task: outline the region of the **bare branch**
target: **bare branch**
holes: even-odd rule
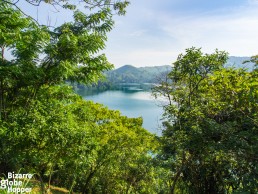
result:
[[[23,15],[31,19],[37,23],[39,25],[37,26],[42,26],[44,25],[40,25],[37,20],[32,17],[31,16],[27,14],[19,8],[16,4],[18,1],[16,3],[12,3],[8,1],[4,0],[1,0],[4,2],[8,4],[12,5],[18,9]]]
[[[36,19],[31,16],[27,14],[21,9],[19,7],[17,4],[20,0],[18,0],[14,3],[4,0],[1,0],[4,2],[13,6],[23,14],[24,16],[29,18],[33,20],[37,25],[41,27],[46,26],[46,27],[55,28],[55,26],[45,25],[40,24],[38,21],[38,10],[37,13],[37,19]],[[26,0],[25,1],[27,2],[31,4],[31,3]],[[41,1],[43,0],[40,0],[39,4]],[[32,5],[34,5],[33,3]],[[35,6],[37,6],[36,4]]]
[[[34,6],[39,6],[41,4],[42,0],[38,0],[40,1],[36,3],[33,3],[33,1],[25,0],[26,2]]]
[[[13,4],[17,4],[19,1],[20,0],[18,0]]]

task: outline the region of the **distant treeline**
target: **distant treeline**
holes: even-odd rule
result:
[[[137,84],[137,88],[145,90],[150,90],[154,84],[162,82],[166,78],[168,74],[172,69],[172,65],[168,65],[148,67],[140,67],[138,68],[131,65],[125,65],[121,67],[113,70],[106,71],[104,74],[104,78],[96,83],[90,84],[91,85],[75,84],[73,85],[76,90],[81,90],[83,89],[100,91],[111,90],[119,90],[124,88],[124,84],[128,84],[130,85]],[[244,62],[249,60],[251,57],[240,57],[230,56],[224,66],[227,67],[241,68],[245,68],[250,71],[254,68],[254,64],[249,62]]]
[[[136,84],[138,89],[149,90],[150,90],[153,84],[159,83],[161,78],[165,76],[171,71],[172,67],[168,65],[151,67],[143,67],[137,68],[133,66],[129,65],[126,65],[114,70],[106,71],[104,75],[106,77],[101,80],[100,80],[96,83],[90,84],[92,85],[74,84],[74,85],[76,89],[81,89],[96,90],[100,91],[105,90],[114,90],[121,89],[125,87],[125,84],[130,86],[134,86]]]

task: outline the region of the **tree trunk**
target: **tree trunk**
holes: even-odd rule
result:
[[[95,171],[91,171],[89,175],[86,180],[82,193],[83,194],[89,194],[90,192],[89,188],[89,184],[95,173]]]

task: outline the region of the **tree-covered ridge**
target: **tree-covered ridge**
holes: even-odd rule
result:
[[[124,65],[122,67],[104,72],[105,78],[104,80],[100,80],[98,84],[93,84],[93,88],[103,88],[101,89],[107,88],[105,89],[115,88],[115,86],[122,83],[125,84],[135,83],[140,84],[147,83],[158,84],[162,78],[166,77],[168,73],[172,70],[173,66],[169,65],[158,66],[148,67],[140,67],[138,68],[131,65]],[[225,67],[244,68],[245,68],[250,71],[254,68],[254,63],[250,62],[245,62],[251,59],[249,58],[251,57],[240,57],[230,56],[226,61],[224,65]]]
[[[244,68],[248,70],[248,71],[252,71],[254,69],[254,65],[255,63],[251,61],[250,62],[251,57],[242,57],[230,56],[227,61],[225,65],[225,67],[242,68]]]
[[[105,73],[107,81],[113,84],[124,83],[157,83],[157,77],[158,77],[164,73],[168,73],[171,69],[171,66],[168,65],[151,67],[143,67],[137,68],[133,66],[129,65],[126,65],[114,70],[111,70]]]
[[[170,72],[172,67],[168,65],[161,66],[147,67],[140,67],[138,68],[131,65],[125,65],[121,67],[113,70],[105,71],[103,75],[104,75],[104,78],[103,78],[96,83],[94,83],[91,85],[73,84],[74,85],[76,89],[83,90],[97,90],[101,91],[106,90],[120,89],[123,88],[123,85],[134,85],[134,84],[138,85],[140,89],[149,90],[150,90],[153,84],[157,84],[160,82],[160,78],[164,77],[165,76]]]

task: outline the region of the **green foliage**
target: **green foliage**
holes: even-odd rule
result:
[[[1,124],[1,148],[4,152],[0,154],[2,173],[9,170],[16,171],[21,168],[26,172],[36,173],[37,177],[47,182],[74,190],[88,193],[93,192],[101,193],[105,190],[107,191],[121,193],[128,191],[132,192],[149,193],[159,190],[162,184],[156,180],[161,178],[155,172],[158,167],[155,169],[152,164],[152,154],[156,153],[157,142],[154,136],[141,127],[142,123],[142,118],[129,118],[120,115],[118,111],[109,110],[101,105],[88,101],[84,101],[78,96],[72,93],[70,89],[66,86],[57,86],[55,87],[41,88],[37,95],[37,99],[33,100],[27,109],[20,108],[13,110],[6,121]]]
[[[100,77],[102,72],[110,69],[113,67],[107,60],[104,54],[96,55],[105,47],[106,33],[111,30],[113,23],[111,19],[111,15],[107,12],[102,11],[88,16],[78,11],[74,13],[75,23],[66,23],[58,28],[52,33],[51,42],[46,47],[45,51],[46,56],[41,65],[41,66],[45,73],[45,81],[48,83],[55,84],[68,79],[72,81],[82,82],[83,83],[96,82],[98,77]]]
[[[113,28],[112,9],[123,15],[127,2],[118,2],[109,4],[111,1],[102,1],[103,5],[95,1],[84,1],[89,5],[93,2],[99,9],[89,14],[85,14],[77,10],[74,11],[74,21],[60,26],[52,30],[46,27],[38,25],[33,19],[25,17],[15,6],[11,1],[0,1],[0,45],[1,49],[0,72],[0,173],[5,174],[9,172],[34,173],[34,178],[41,182],[41,193],[45,193],[46,185],[50,190],[52,185],[68,188],[70,192],[95,193],[157,193],[166,191],[168,186],[164,179],[163,173],[167,174],[167,170],[155,164],[153,158],[157,151],[158,143],[155,136],[142,129],[142,118],[128,118],[121,115],[118,111],[110,110],[102,105],[83,100],[64,83],[68,82],[91,83],[96,81],[102,76],[102,72],[111,69],[112,65],[108,62],[104,54],[99,53],[105,48],[106,34]],[[59,2],[69,9],[75,9],[74,5],[61,1]],[[41,3],[38,1],[27,1],[31,3]],[[48,3],[55,3],[52,1],[44,1]],[[9,53],[5,54],[6,49]]]
[[[167,120],[164,124],[165,128],[162,139],[163,145],[163,151],[160,157],[170,164],[172,175],[171,193],[176,192],[176,189],[190,193],[217,193],[246,192],[253,193],[257,192],[257,185],[258,181],[257,172],[257,158],[258,122],[257,118],[258,106],[257,73],[255,70],[251,72],[241,69],[232,69],[222,68],[228,56],[223,52],[216,51],[215,54],[205,55],[198,49],[192,48],[186,50],[186,54],[179,56],[178,60],[174,63],[174,67],[169,76],[173,83],[160,85],[158,92],[171,97],[171,102],[165,107],[165,115]],[[168,91],[168,84],[170,87]]]
[[[34,98],[39,88],[44,85],[49,85],[61,84],[68,80],[84,83],[89,83],[96,82],[98,78],[102,76],[102,72],[111,69],[113,66],[107,60],[104,54],[97,54],[105,47],[106,33],[110,31],[113,25],[111,14],[106,8],[94,13],[86,15],[79,11],[74,11],[74,22],[64,24],[51,31],[46,27],[40,27],[32,19],[24,17],[20,11],[13,8],[10,3],[4,2],[0,2],[0,45],[1,49],[0,72],[0,118],[5,119],[11,110],[17,105],[16,100],[19,99],[19,103],[27,106],[30,100]],[[5,57],[5,50],[9,50],[10,57]]]

